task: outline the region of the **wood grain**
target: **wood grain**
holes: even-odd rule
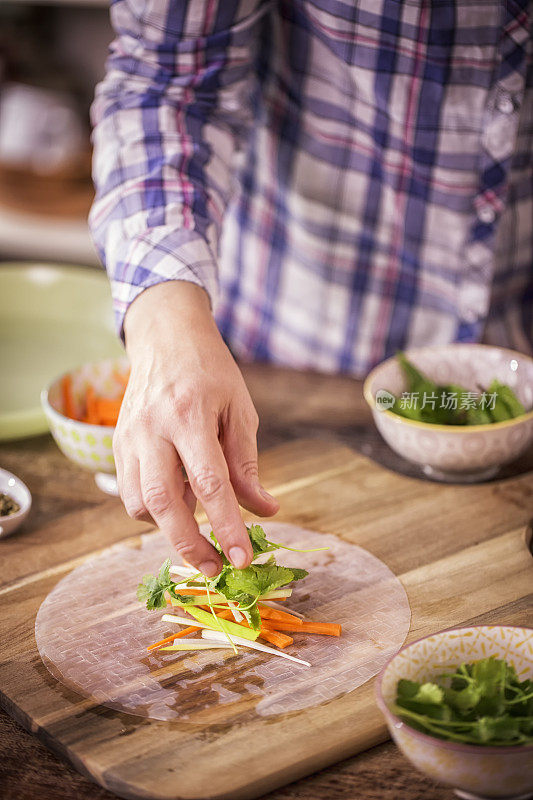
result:
[[[452,800],[452,791],[447,787],[438,785],[410,766],[392,743],[388,742],[338,764],[264,795],[262,800],[366,800],[383,800],[405,798],[412,800]],[[11,717],[0,710],[0,719],[5,735],[0,738],[0,771],[3,800],[25,800],[36,797],[57,800],[114,800],[114,795],[74,769],[30,734],[25,732]]]
[[[320,441],[343,443],[365,454],[389,470],[415,477],[422,487],[430,485],[415,467],[394,454],[377,433],[362,395],[361,383],[348,377],[299,372],[263,364],[246,364],[241,367],[261,420],[258,441],[261,450],[302,437],[312,437]],[[418,771],[388,742],[268,794],[264,800],[354,800],[452,800],[451,789],[435,784]],[[32,490],[34,501],[31,517],[17,537],[22,543],[24,553],[28,535],[70,512],[96,507],[106,501],[89,474],[72,466],[61,454],[48,435],[0,445],[0,464],[23,477]],[[109,800],[114,796],[77,771],[65,760],[53,753],[0,709],[0,784],[2,800],[32,800],[37,793],[42,800]],[[514,463],[505,467],[496,480],[487,484],[510,500],[533,512],[533,480],[531,475],[516,488],[507,478],[526,474],[533,470],[533,453],[532,449]],[[533,613],[530,596],[466,621],[490,623],[513,620],[516,624],[531,625]],[[435,523],[435,539],[445,522],[440,515]],[[390,550],[395,551],[394,526],[391,521]],[[126,722],[119,735],[128,737],[130,730]],[[477,500],[472,499],[472,516],[478,512]],[[0,559],[3,555],[7,540],[0,544]],[[58,579],[64,572],[64,564],[59,564]]]
[[[133,540],[147,527],[126,519],[117,501],[89,496],[81,516],[71,511],[28,530],[25,552],[15,538],[5,551],[0,600],[0,632],[5,643],[0,669],[0,699],[5,708],[22,724],[104,786],[125,797],[197,798],[202,797],[239,799],[257,796],[384,740],[387,734],[374,702],[372,684],[318,707],[275,719],[256,718],[242,726],[203,727],[177,723],[149,722],[98,707],[56,683],[41,663],[33,639],[33,621],[40,603],[60,577],[75,564],[114,541]],[[531,482],[529,475],[468,488],[433,484],[393,473],[344,447],[315,440],[285,444],[263,454],[260,465],[263,483],[281,499],[280,519],[338,535],[370,550],[399,575],[409,594],[413,615],[410,638],[469,621],[496,617],[501,622],[521,622],[530,608],[533,565],[524,537],[530,514]],[[247,756],[251,740],[255,756],[251,764]],[[45,542],[54,550],[49,556]]]

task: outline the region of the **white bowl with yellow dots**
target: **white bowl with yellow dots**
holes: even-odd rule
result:
[[[79,466],[95,473],[95,480],[100,489],[110,494],[117,495],[116,472],[112,446],[114,426],[90,424],[70,417],[66,412],[62,387],[65,376],[69,376],[73,403],[78,417],[82,416],[88,388],[92,387],[96,394],[111,399],[119,398],[125,387],[117,380],[116,375],[127,372],[129,366],[127,358],[122,357],[85,364],[60,376],[41,392],[41,403],[53,436],[58,446],[67,458]]]
[[[526,355],[496,346],[457,343],[453,344],[412,349],[405,351],[406,358],[438,385],[457,384],[465,388],[473,397],[495,379],[509,386],[526,409],[526,413],[505,421],[474,425],[451,425],[430,423],[406,418],[390,410],[395,397],[407,400],[404,375],[396,357],[390,358],[376,366],[368,375],[364,384],[364,396],[371,409],[376,426],[388,445],[402,457],[420,466],[425,475],[433,479],[451,482],[466,483],[476,482],[492,478],[503,464],[513,461],[533,443],[533,359]],[[485,391],[484,396],[490,409],[491,395]]]

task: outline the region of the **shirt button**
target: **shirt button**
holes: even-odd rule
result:
[[[514,111],[514,104],[512,99],[510,95],[506,93],[503,93],[498,96],[496,104],[497,110],[503,114],[508,115],[512,114]]]
[[[496,218],[496,213],[493,207],[488,205],[480,207],[477,211],[477,216],[480,221],[485,224],[490,224],[494,222]]]
[[[507,115],[493,115],[491,122],[488,125],[483,135],[482,142],[484,147],[493,158],[500,161],[511,155],[513,151],[518,120],[518,115],[505,116]]]
[[[461,309],[461,313],[462,321],[468,324],[474,324],[479,319],[477,312],[473,308],[467,307]]]
[[[466,324],[473,324],[485,316],[488,309],[489,291],[486,285],[477,283],[468,280],[463,283],[461,288],[458,307],[461,318]]]
[[[480,242],[472,242],[465,247],[465,258],[469,265],[478,267],[483,266],[490,262],[492,254],[490,248]]]

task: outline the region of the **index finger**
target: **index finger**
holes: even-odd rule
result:
[[[253,553],[249,536],[241,516],[238,502],[230,480],[228,467],[214,428],[209,430],[204,424],[196,428],[196,435],[175,441],[175,445],[184,464],[193,492],[203,506],[216,537],[229,561],[237,568],[243,568],[251,563]]]

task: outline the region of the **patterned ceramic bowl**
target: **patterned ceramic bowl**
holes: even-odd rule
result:
[[[454,786],[458,796],[467,800],[491,798],[504,798],[511,800],[533,797],[533,745],[507,746],[481,746],[445,741],[420,732],[402,722],[391,710],[395,699],[398,680],[403,679],[418,681],[429,680],[463,663],[481,659],[492,655],[512,663],[521,679],[533,678],[533,629],[501,625],[468,627],[440,632],[407,645],[392,658],[378,677],[376,685],[377,702],[385,718],[392,737],[405,756],[420,770],[436,780]]]
[[[44,389],[41,395],[41,402],[53,436],[61,451],[76,464],[95,473],[95,479],[99,488],[110,494],[117,494],[115,465],[112,448],[112,439],[115,427],[84,423],[67,417],[64,412],[61,388],[62,375]],[[73,400],[80,414],[84,406],[84,400],[88,386],[93,386],[97,394],[101,393],[107,397],[114,398],[120,395],[122,387],[112,374],[116,371],[124,371],[128,369],[128,359],[123,357],[86,364],[68,373],[71,377]]]
[[[491,424],[462,426],[430,424],[404,418],[390,411],[391,395],[400,396],[405,389],[405,381],[396,358],[392,357],[375,367],[364,381],[364,396],[372,411],[377,428],[391,448],[404,458],[420,465],[427,476],[435,479],[456,482],[474,482],[488,479],[496,474],[500,466],[515,459],[532,444],[533,435],[533,359],[517,352],[498,347],[474,344],[451,344],[410,350],[405,354],[418,368],[439,384],[455,383],[472,392],[478,392],[480,387],[487,388],[494,378],[510,386],[527,410],[526,414],[511,420]]]

